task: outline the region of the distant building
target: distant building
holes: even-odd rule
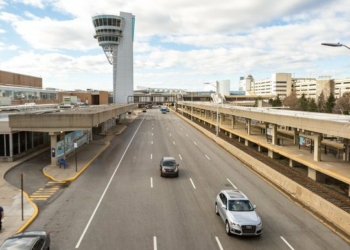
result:
[[[220,80],[222,81],[217,81],[217,86],[218,94],[221,95],[225,96],[226,95],[230,95],[230,80]]]
[[[312,98],[317,99],[322,92],[327,98],[331,92],[334,94],[336,98],[340,96],[345,91],[350,91],[350,79],[331,79],[330,77],[308,78],[292,78],[292,73],[273,73],[271,78],[256,80],[250,75],[246,77],[240,78],[239,87],[240,90],[245,91],[245,94],[248,95],[265,96],[270,95],[278,96],[282,99],[294,92],[299,99],[303,95],[307,98]]]

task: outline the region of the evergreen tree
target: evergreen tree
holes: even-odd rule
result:
[[[278,107],[282,106],[282,102],[278,94],[277,96],[272,102],[272,106],[274,107]]]
[[[328,98],[326,102],[325,112],[328,113],[332,113],[333,111],[333,109],[335,105],[336,100],[333,94],[334,93],[331,93]]]
[[[316,102],[314,98],[309,98],[308,100],[308,104],[307,111],[312,112],[317,112],[318,110],[318,108]]]
[[[300,110],[305,111],[307,111],[308,107],[308,100],[306,98],[304,92],[302,95],[298,100],[300,106]]]
[[[326,102],[325,97],[323,91],[322,91],[318,98],[317,103],[318,112],[322,113],[325,112]]]

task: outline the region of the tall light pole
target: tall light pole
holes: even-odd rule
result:
[[[182,102],[183,102],[184,102],[184,99],[183,94],[181,89],[180,94],[182,98]],[[181,110],[182,112],[182,117],[183,115],[183,110],[184,104],[182,103]]]
[[[339,42],[337,43],[321,43],[321,45],[333,47],[343,47],[341,46],[348,48],[346,49],[350,49],[350,47],[346,46],[348,45],[340,44]],[[339,92],[338,94],[340,98],[341,96],[341,88],[339,88]]]
[[[337,43],[321,43],[321,45],[335,47],[342,47],[342,46],[347,48],[350,49],[350,47],[347,46],[343,44]]]
[[[217,106],[216,117],[216,135],[218,138],[219,126],[219,104],[217,101],[216,108]],[[203,84],[208,84],[214,86],[216,89],[216,94],[218,99],[218,87],[210,83],[206,82],[206,83]]]
[[[193,92],[191,92],[191,121],[193,121]]]

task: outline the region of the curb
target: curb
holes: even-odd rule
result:
[[[37,205],[31,200],[30,199],[29,195],[25,192],[23,190],[24,196],[25,196],[27,201],[32,205],[34,209],[34,213],[21,227],[17,230],[15,234],[19,233],[23,231],[35,220],[39,213],[39,211]]]
[[[109,148],[110,143],[109,141],[104,143],[107,144],[89,161],[88,162],[83,168],[72,177],[67,179],[59,180],[50,175],[44,170],[43,169],[43,174],[47,177],[54,181],[59,182],[71,182],[77,179],[88,167],[108,146]]]

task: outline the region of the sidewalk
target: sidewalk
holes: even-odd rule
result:
[[[6,182],[4,178],[7,171],[19,164],[41,153],[43,150],[14,162],[0,162],[0,204],[4,209],[5,217],[2,225],[3,229],[0,234],[0,245],[7,238],[18,232],[25,230],[34,220],[37,216],[39,211],[35,203],[30,200],[29,195],[23,192],[23,221],[22,218],[22,196],[20,190]],[[66,182],[75,181],[87,168],[109,145],[111,140],[116,136],[121,133],[127,128],[127,124],[132,122],[137,117],[139,110],[135,110],[133,115],[127,115],[125,120],[109,130],[106,134],[101,135],[101,139],[94,141],[84,145],[77,150],[77,165],[74,153],[66,158],[67,164],[66,168],[48,165],[43,170],[44,175],[55,181]]]

